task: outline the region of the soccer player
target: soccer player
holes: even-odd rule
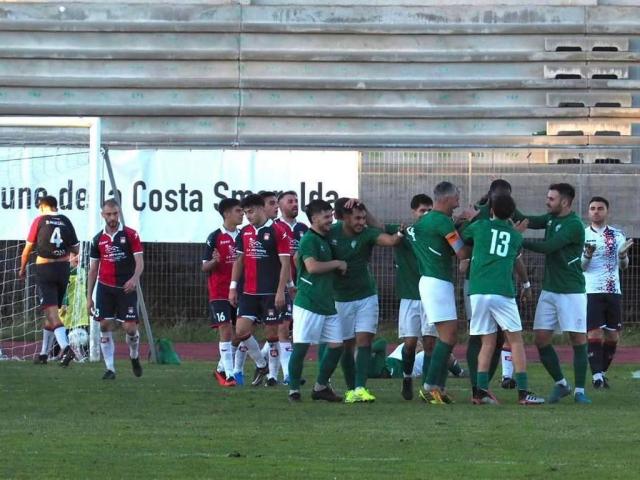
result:
[[[285,292],[286,308],[280,315],[280,323],[278,326],[278,338],[274,341],[266,341],[261,351],[266,360],[267,358],[269,370],[266,383],[267,386],[277,386],[277,374],[281,364],[281,353],[282,349],[280,345],[281,330],[283,330],[282,324],[286,323],[287,332],[284,338],[286,343],[289,343],[289,333],[288,329],[290,325],[292,310],[292,303],[289,291],[292,282],[288,280],[287,287],[287,291]],[[264,209],[267,219],[277,222],[279,206],[278,198],[275,192],[262,190],[257,193],[263,198],[265,205]]]
[[[509,182],[503,179],[494,179],[491,183],[488,191],[475,206],[476,212],[474,217],[461,226],[462,233],[467,226],[478,220],[489,220],[491,216],[491,206],[492,198],[497,195],[511,195],[512,188]],[[477,368],[478,358],[482,343],[480,336],[470,335],[466,353],[467,363],[469,370],[473,396],[477,395]],[[501,358],[507,357],[503,352],[505,337],[500,327],[497,328],[496,347],[493,354],[489,371],[489,382],[493,377]],[[468,320],[472,319],[472,309],[468,292],[469,286],[469,260],[460,261],[462,273],[466,274],[463,286],[465,305],[465,312]],[[520,257],[516,261],[516,270],[525,290],[522,294],[527,298],[531,298],[530,284],[525,266]],[[510,220],[516,222],[522,221],[525,217],[516,207]],[[515,388],[515,382],[509,377],[502,380],[502,386]],[[507,360],[503,360],[503,365],[507,364]]]
[[[129,348],[129,354],[134,375],[139,378],[143,373],[139,358],[139,339],[137,305],[137,286],[144,267],[142,244],[138,233],[120,222],[120,207],[115,199],[107,199],[102,206],[101,214],[105,222],[105,228],[94,237],[91,244],[87,294],[87,309],[96,321],[100,321],[101,349],[106,367],[103,380],[112,380],[116,379],[115,362],[115,347],[112,333],[118,322],[122,324],[126,333],[125,338]],[[95,306],[92,295],[95,285],[96,289],[95,296]]]
[[[341,198],[336,203],[336,210],[342,219],[332,226],[328,235],[334,258],[347,262],[347,274],[334,276],[335,302],[343,333],[344,351],[342,358],[342,366],[348,388],[345,397],[345,403],[370,402],[375,400],[375,396],[366,389],[366,384],[371,356],[372,339],[377,331],[379,309],[376,283],[369,269],[370,258],[374,246],[396,246],[401,240],[400,236],[383,233],[380,229],[369,226],[378,223],[368,213],[365,206],[357,200]],[[354,360],[354,351],[357,346],[357,354]]]
[[[633,240],[626,240],[622,231],[606,224],[609,211],[609,203],[605,198],[597,196],[590,200],[588,213],[591,224],[585,229],[585,247],[582,256],[582,266],[586,283],[587,301],[587,322],[588,354],[592,375],[592,382],[594,389],[609,388],[606,373],[613,359],[619,338],[619,332],[622,327],[621,294],[619,270],[627,268],[629,263],[628,251],[633,244]]]
[[[409,239],[405,237],[394,249],[394,255],[396,271],[396,292],[400,300],[399,312],[398,335],[403,341],[402,355],[403,379],[401,394],[405,400],[411,400],[413,396],[412,375],[414,368],[418,338],[421,337],[424,351],[421,371],[426,373],[437,336],[436,326],[427,322],[421,302],[419,288],[420,274],[415,256]],[[433,200],[425,194],[417,194],[412,199],[410,205],[413,218],[416,222],[426,213],[433,209]],[[401,225],[387,225],[385,229],[388,234],[396,234],[400,229]]]
[[[34,220],[30,228],[22,254],[19,272],[19,277],[24,279],[30,254],[35,249],[37,253],[35,271],[40,305],[45,315],[42,346],[40,354],[33,363],[46,364],[50,345],[54,336],[63,352],[60,363],[62,367],[67,367],[75,355],[68,342],[66,330],[59,317],[58,309],[62,306],[70,275],[70,253],[78,254],[79,250],[79,242],[74,228],[70,220],[65,216],[58,213],[56,197],[51,196],[45,196],[38,201],[39,216]]]
[[[492,220],[479,220],[466,227],[463,233],[464,240],[473,244],[469,290],[472,314],[469,335],[480,336],[482,344],[478,358],[477,387],[473,397],[473,404],[496,404],[497,400],[489,389],[489,371],[492,358],[496,349],[497,326],[501,327],[511,346],[516,372],[515,376],[518,389],[518,400],[520,404],[529,405],[541,404],[545,401],[529,391],[526,367],[526,357],[521,333],[522,329],[521,321],[515,299],[516,293],[513,276],[516,259],[520,254],[522,235],[515,229],[510,220],[515,210],[515,202],[509,194],[493,195],[491,203]]]
[[[568,183],[556,183],[549,186],[546,201],[548,213],[544,215],[527,217],[529,228],[545,229],[544,241],[523,240],[523,248],[545,254],[545,270],[541,293],[537,304],[534,321],[535,340],[542,363],[556,383],[548,399],[549,403],[557,403],[561,398],[571,394],[571,389],[562,371],[558,357],[551,343],[554,331],[568,332],[574,352],[573,364],[575,379],[574,401],[582,405],[592,403],[584,392],[587,369],[586,313],[587,302],[585,291],[585,281],[581,266],[582,252],[584,248],[585,232],[583,222],[571,209],[576,190]]]
[[[233,328],[236,318],[236,310],[229,302],[229,287],[233,265],[236,258],[236,239],[239,232],[238,226],[242,224],[244,215],[238,199],[226,198],[219,203],[218,211],[223,218],[223,225],[208,236],[202,260],[202,271],[208,274],[209,305],[211,316],[211,327],[218,329],[219,337],[220,362],[222,367],[222,371],[216,370],[215,375],[219,384],[224,387],[232,387],[236,385],[234,374],[234,352],[232,346]]]
[[[469,248],[465,246],[456,229],[452,218],[453,210],[459,206],[459,190],[454,184],[444,181],[434,187],[434,206],[431,212],[423,216],[412,226],[407,229],[407,235],[411,241],[412,248],[417,259],[420,273],[419,290],[424,311],[430,324],[435,324],[439,338],[436,342],[424,383],[419,395],[425,402],[433,404],[446,404],[452,401],[445,390],[447,374],[447,362],[457,340],[457,317],[452,270],[452,255],[464,260],[468,255]]]
[[[240,232],[236,239],[237,258],[233,266],[229,292],[229,302],[234,306],[238,305],[238,316],[236,324],[236,338],[232,341],[236,347],[243,340],[248,348],[248,353],[257,365],[252,385],[257,386],[262,384],[268,374],[267,386],[275,386],[278,367],[275,363],[275,373],[270,361],[268,368],[257,343],[252,335],[255,323],[264,323],[266,336],[272,351],[277,349],[278,333],[277,329],[282,313],[286,307],[285,294],[286,286],[290,279],[290,239],[285,229],[268,218],[265,209],[265,200],[259,195],[253,194],[244,198],[240,204],[249,222]],[[243,276],[243,290],[240,296],[237,290],[238,282]]]
[[[333,402],[342,402],[342,397],[336,394],[329,384],[329,379],[337,366],[343,352],[343,337],[342,330],[335,306],[333,285],[335,273],[343,276],[348,269],[345,261],[333,259],[331,248],[327,240],[333,219],[332,208],[328,202],[321,200],[313,200],[306,207],[305,211],[311,224],[311,228],[301,239],[298,251],[299,288],[295,298],[293,309],[293,352],[290,359],[289,370],[290,374],[289,399],[293,402],[300,401],[300,383],[304,360],[310,344],[327,343],[326,352],[319,361],[320,365],[316,382],[311,395],[312,399]]]
[[[291,190],[281,193],[278,197],[278,204],[281,216],[276,222],[283,226],[287,231],[291,240],[291,279],[288,284],[287,293],[287,313],[292,312],[292,296],[295,296],[297,275],[295,257],[298,251],[300,241],[302,237],[309,229],[305,224],[297,221],[299,209],[298,197],[296,192]],[[288,366],[292,351],[292,346],[289,338],[289,334],[291,325],[291,316],[288,314],[283,317],[282,323],[278,326],[279,348],[279,356],[285,385],[289,383],[289,370]]]

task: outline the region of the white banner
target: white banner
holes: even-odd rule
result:
[[[300,199],[300,219],[307,223],[302,207],[311,200],[321,198],[332,203],[341,196],[358,196],[358,153],[351,151],[260,151],[164,150],[111,150],[110,156],[116,182],[122,196],[123,210],[127,225],[139,231],[143,242],[203,242],[210,232],[221,225],[221,218],[216,209],[218,202],[227,197],[240,198],[258,190],[297,191]],[[59,210],[72,220],[80,237],[86,239],[98,232],[88,232],[88,220],[91,213],[87,211],[88,164],[77,161],[71,166],[61,162],[57,168],[47,167],[45,174],[27,161],[6,163],[12,167],[3,168],[0,183],[0,239],[23,239],[37,213],[35,206],[36,197],[49,194],[57,197],[60,205],[69,206]],[[112,195],[106,170],[100,188],[100,202]]]

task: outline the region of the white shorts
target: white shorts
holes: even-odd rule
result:
[[[497,332],[497,327],[500,326],[504,331],[511,332],[522,331],[522,325],[515,298],[506,297],[501,295],[489,294],[475,294],[469,296],[473,313],[470,324],[470,335],[489,335]]]
[[[373,295],[362,299],[349,302],[335,302],[336,307],[342,330],[342,340],[354,339],[356,332],[377,333],[378,320],[379,314],[378,295]]]
[[[586,293],[564,294],[550,292],[542,290],[536,308],[533,330],[553,330],[559,332],[569,332],[586,333],[587,321],[586,323],[587,301]]]
[[[472,308],[469,293],[468,295],[469,289],[469,279],[464,279],[463,284],[463,289],[464,303],[466,319],[468,321],[470,321],[472,317]]]
[[[437,330],[434,325],[428,323],[420,300],[400,299],[398,334],[399,338],[427,336],[437,336]]]
[[[433,324],[445,321],[457,320],[457,316],[455,300],[454,287],[452,282],[445,281],[431,277],[421,276],[419,283],[419,290],[422,303],[427,320],[429,324]]]
[[[292,333],[293,339],[293,343],[306,343],[310,344],[329,343],[342,343],[342,331],[340,326],[340,322],[337,315],[323,315],[315,313],[295,305],[293,305],[293,329]]]

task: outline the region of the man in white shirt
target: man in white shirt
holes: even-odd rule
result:
[[[593,377],[592,381],[594,389],[609,388],[606,373],[614,357],[622,324],[621,294],[619,270],[627,268],[629,261],[627,252],[633,244],[633,239],[626,240],[622,230],[606,225],[609,211],[609,203],[605,198],[596,196],[590,200],[588,213],[591,224],[585,229],[585,247],[582,257],[582,267],[586,283],[587,302],[587,321],[588,355]]]

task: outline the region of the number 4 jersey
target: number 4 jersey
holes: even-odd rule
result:
[[[508,221],[497,219],[491,220],[479,220],[468,225],[463,232],[463,237],[466,242],[473,243],[473,247],[470,272],[469,294],[492,294],[512,297],[516,296],[513,274],[515,262],[522,245],[522,236]]]
[[[74,227],[71,222],[66,216],[57,214],[42,215],[35,219],[31,226],[27,239],[28,242],[36,245],[37,255],[42,258],[53,259],[63,258],[69,255],[70,248],[79,244]]]

